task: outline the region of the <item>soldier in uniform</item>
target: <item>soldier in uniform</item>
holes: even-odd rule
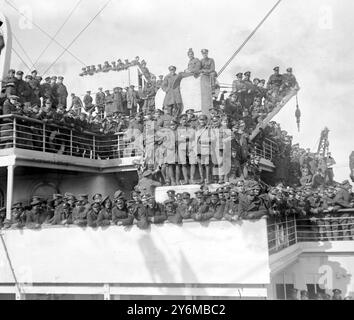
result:
[[[293,74],[293,69],[291,68],[286,69],[287,73],[282,75],[283,79],[281,89],[280,91],[285,95],[292,89],[297,90],[301,89],[300,88],[297,81],[295,76]]]
[[[95,106],[93,104],[93,99],[91,95],[91,91],[87,91],[87,92],[83,99],[85,113],[86,111],[91,116],[95,109]]]
[[[177,208],[176,213],[182,217],[184,219],[190,219],[192,218],[193,210],[193,200],[192,200],[190,195],[188,192],[184,192],[183,194],[182,192],[182,203],[177,206]]]
[[[165,150],[165,155],[166,155],[164,160],[167,167],[167,179],[166,184],[174,186],[176,185],[176,175],[175,171],[177,162],[178,161],[176,145],[177,143],[177,129],[178,125],[177,121],[173,120],[171,120],[169,129],[170,129],[165,136],[164,142],[163,142]]]
[[[215,216],[209,210],[209,206],[205,198],[204,194],[202,190],[197,190],[199,191],[195,192],[196,198],[193,202],[192,205],[192,218],[196,221],[201,221],[199,222],[207,221],[213,218]]]
[[[54,215],[52,219],[48,220],[48,223],[52,225],[60,225],[62,221],[63,208],[64,202],[63,196],[60,194],[55,194],[53,195],[54,205]]]
[[[97,112],[100,113],[104,113],[105,101],[105,93],[103,93],[103,88],[99,87],[101,88],[98,88],[99,91],[97,93],[95,99],[95,103],[97,108]]]
[[[164,79],[161,87],[166,94],[163,105],[165,106],[163,107],[172,107],[173,109],[172,113],[175,117],[179,117],[182,112],[183,106],[182,99],[179,86],[175,87],[174,85],[178,77],[176,73],[176,67],[170,65],[169,70],[170,72]]]
[[[198,162],[199,172],[202,183],[209,184],[210,180],[210,157],[211,153],[210,148],[210,132],[208,126],[207,128],[207,123],[208,119],[206,115],[199,115],[199,125],[195,135],[196,147],[197,151],[196,151]]]
[[[201,61],[201,69],[200,71],[202,75],[205,75],[210,76],[211,84],[213,90],[215,90],[215,83],[217,75],[215,68],[215,61],[212,59],[208,57],[208,55],[209,51],[206,49],[202,49],[201,51],[203,58]]]
[[[156,202],[154,199],[151,195],[145,195],[145,199],[146,199],[144,207],[145,209],[145,214],[147,218],[149,223],[156,224],[161,224],[165,222],[167,218],[164,207]]]
[[[73,224],[79,226],[83,227],[87,225],[87,215],[91,208],[91,206],[88,200],[88,195],[86,194],[82,194],[77,197],[79,197],[79,201],[77,205],[73,210],[72,217]]]
[[[17,228],[21,228],[25,225],[26,219],[26,214],[22,202],[18,202],[13,204],[10,221],[5,220],[4,223],[4,228],[6,229],[10,228],[13,229]]]
[[[16,93],[16,86],[17,78],[15,77],[16,71],[12,69],[11,68],[8,72],[8,74],[2,81],[2,91],[6,88],[8,84],[11,84],[11,88],[12,86],[14,88],[12,92],[8,92],[7,88],[5,92],[7,96],[10,95],[15,95]]]
[[[113,99],[113,111],[114,109],[116,113],[117,112],[123,113],[124,111],[123,101],[122,88],[118,87],[116,88],[114,88]]]
[[[194,138],[190,136],[191,131],[187,124],[187,115],[182,115],[180,118],[180,123],[177,129],[177,146],[178,158],[176,170],[176,176],[177,184],[179,184],[181,179],[181,172],[182,170],[184,180],[183,184],[187,185],[189,184],[188,171],[187,163],[188,147],[188,143]],[[194,170],[195,172],[195,164],[193,164]],[[194,172],[192,176],[194,177]]]
[[[154,194],[156,188],[161,186],[161,183],[158,182],[152,179],[153,172],[150,170],[148,170],[143,173],[143,177],[139,182],[137,186],[137,190],[138,190],[143,194]]]
[[[267,84],[267,88],[269,91],[270,96],[276,101],[279,101],[279,96],[280,92],[283,82],[283,76],[279,73],[280,69],[279,67],[275,67],[274,70],[273,68],[274,74],[270,76],[270,77]]]
[[[143,99],[144,103],[143,106],[143,110],[144,114],[147,114],[149,112],[153,112],[155,107],[155,102],[156,90],[154,86],[153,86],[151,82],[148,82],[144,88],[143,93]]]
[[[31,206],[31,210],[27,211],[26,214],[26,219],[25,226],[30,229],[39,229],[41,225],[40,226],[39,220],[41,212],[41,201],[35,200],[30,204]]]
[[[112,210],[112,220],[113,224],[118,225],[123,225],[124,221],[129,218],[127,208],[125,204],[125,200],[122,198],[116,198],[115,201],[115,205]]]
[[[230,200],[227,200],[225,205],[224,212],[224,218],[229,221],[232,222],[240,220],[239,211],[239,195],[237,191],[236,190],[232,190],[230,194]]]
[[[97,202],[93,202],[95,203],[92,203],[91,208],[88,212],[87,215],[87,226],[92,228],[96,228],[97,226],[97,220],[101,210],[101,203]]]
[[[343,209],[348,209],[352,208],[350,202],[352,186],[348,180],[343,181],[338,187],[338,192],[333,200],[335,207],[335,211]],[[354,230],[351,229],[350,220],[351,215],[348,213],[338,213],[336,221],[338,225],[342,231],[341,234],[344,240],[351,240],[354,235]],[[332,230],[334,227],[332,223]]]
[[[20,100],[21,103],[25,103],[30,101],[31,93],[31,89],[29,85],[23,80],[23,74],[25,74],[21,71],[17,71],[16,74],[16,80],[17,78],[16,85],[16,95],[19,96]]]
[[[74,110],[76,114],[76,115],[80,115],[83,108],[83,104],[80,98],[73,93],[71,94],[72,102],[71,106],[69,110],[69,111]]]
[[[342,293],[342,291],[338,289],[334,289],[333,291],[333,295],[332,300],[343,300],[341,295]]]
[[[58,77],[58,81],[56,85],[56,94],[58,102],[58,105],[63,105],[66,110],[67,104],[68,92],[66,87],[63,82],[64,81],[64,77],[60,76]]]
[[[168,221],[173,224],[181,224],[183,223],[183,219],[181,215],[178,213],[177,212],[177,207],[174,200],[169,199],[164,202],[164,205],[167,218]]]
[[[269,199],[266,194],[260,195],[260,187],[257,182],[253,181],[249,181],[246,187],[246,193],[240,196],[240,217],[243,219],[259,219],[269,213]]]
[[[51,84],[52,99],[53,107],[57,108],[56,107],[58,103],[58,98],[57,91],[58,87],[57,82],[57,77],[55,76],[54,75],[51,79],[51,81],[50,86]]]
[[[135,86],[133,85],[131,85],[128,90],[127,95],[127,108],[130,116],[132,116],[136,114],[138,110],[138,98],[139,100],[138,94],[135,90]]]
[[[220,220],[224,217],[224,214],[225,204],[222,204],[220,201],[218,192],[212,192],[211,195],[210,202],[208,203],[209,209],[209,214],[213,216],[215,219]]]
[[[114,109],[114,99],[112,93],[111,95],[109,90],[106,90],[105,93],[105,112],[107,116],[113,115],[117,110]]]

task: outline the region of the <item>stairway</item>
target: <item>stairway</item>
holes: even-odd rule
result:
[[[258,134],[260,133],[260,129],[265,129],[269,123],[282,109],[298,92],[300,90],[294,89],[293,89],[289,91],[289,92],[277,105],[274,109],[256,128],[252,133],[250,137],[251,141],[255,139]]]

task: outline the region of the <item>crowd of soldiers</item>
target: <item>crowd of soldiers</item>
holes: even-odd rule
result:
[[[91,76],[97,73],[114,71],[118,72],[120,71],[127,70],[131,67],[136,66],[138,66],[147,80],[151,80],[150,79],[152,75],[147,67],[147,63],[144,59],[140,61],[140,57],[138,56],[131,61],[128,60],[130,59],[125,59],[124,62],[120,59],[116,61],[112,61],[111,64],[107,61],[102,65],[103,64],[98,64],[97,67],[95,65],[89,66],[82,68],[82,72],[78,75],[83,76]]]
[[[354,236],[354,227],[349,214],[340,210],[354,208],[354,199],[349,180],[339,184],[316,189],[310,186],[296,188],[286,187],[281,184],[271,187],[259,181],[239,179],[235,182],[221,186],[212,193],[207,185],[202,185],[198,191],[193,196],[187,192],[178,194],[172,189],[167,192],[168,198],[164,203],[157,203],[153,194],[158,184],[142,183],[141,180],[131,193],[126,194],[119,190],[115,192],[113,198],[105,197],[100,194],[95,194],[90,203],[88,195],[83,194],[78,196],[68,193],[64,195],[58,194],[53,195],[53,199],[47,200],[34,196],[27,207],[20,203],[13,204],[11,220],[5,220],[4,211],[2,211],[0,223],[3,228],[37,228],[48,225],[75,225],[83,227],[102,227],[114,225],[123,226],[130,226],[135,224],[142,229],[148,228],[149,224],[160,224],[166,221],[176,224],[182,224],[184,220],[191,220],[202,222],[214,219],[235,222],[242,220],[256,220],[266,216],[273,221],[278,221],[287,216],[295,216],[299,218],[298,233],[302,233],[305,219],[311,231],[306,237],[334,240],[344,239],[351,240]],[[145,172],[144,178],[151,179],[152,172]],[[337,217],[333,220],[327,218]]]
[[[346,297],[343,299],[342,296],[342,291],[339,289],[333,289],[332,291],[332,295],[328,293],[324,289],[314,294],[310,295],[308,291],[306,290],[301,290],[300,293],[300,299],[299,298],[299,290],[295,288],[290,291],[290,295],[288,299],[289,300],[353,300],[351,296]]]

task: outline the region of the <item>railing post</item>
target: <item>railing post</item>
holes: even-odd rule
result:
[[[263,158],[266,159],[266,152],[265,148],[265,144],[264,140],[262,144],[263,148]]]
[[[43,136],[42,141],[43,145],[42,148],[43,152],[46,152],[46,125],[47,124],[43,123]]]
[[[73,154],[73,132],[74,131],[70,130],[70,156],[74,155]]]
[[[297,221],[295,215],[294,216],[294,226],[295,240],[295,244],[298,243],[297,227]]]
[[[13,124],[13,148],[16,148],[16,142],[17,130],[16,126],[17,124],[16,117],[14,117]]]
[[[93,136],[93,159],[96,159],[96,138],[97,137]]]
[[[287,241],[286,239],[287,243],[287,247],[291,246],[290,245],[289,233],[288,224],[287,214],[285,214],[285,221],[286,219],[285,223],[286,237]]]

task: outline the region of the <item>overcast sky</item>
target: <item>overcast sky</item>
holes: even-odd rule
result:
[[[349,177],[349,155],[354,149],[354,142],[352,136],[354,116],[354,90],[353,20],[354,2],[350,0],[283,0],[280,5],[219,79],[223,83],[230,83],[237,72],[251,70],[254,76],[268,79],[274,66],[279,65],[283,71],[288,67],[292,67],[300,85],[299,101],[302,114],[300,134],[297,130],[295,116],[295,99],[290,102],[275,119],[293,136],[295,142],[316,151],[321,131],[327,125],[330,130],[330,148],[337,162],[335,170],[336,178],[339,182]],[[127,58],[131,59],[138,55],[146,60],[151,71],[155,74],[166,74],[168,65],[176,65],[179,70],[186,69],[188,48],[193,48],[198,57],[202,48],[208,48],[219,70],[228,59],[275,3],[275,0],[220,0],[216,1],[196,0],[112,0],[106,8],[68,50],[87,65]],[[0,4],[11,22],[14,33],[29,57],[25,55],[16,40],[12,45],[30,67],[51,40],[37,26],[53,36],[75,6],[79,6],[58,36],[57,41],[65,48],[105,4],[106,0],[86,0],[80,2],[76,0],[9,0],[15,7],[31,15],[35,25],[30,26],[5,0],[0,0]],[[48,74],[64,75],[70,88],[74,88],[80,79],[77,75],[83,66],[71,55],[66,52]],[[42,73],[64,50],[53,42],[35,67]],[[12,67],[27,70],[23,63],[13,54]]]

